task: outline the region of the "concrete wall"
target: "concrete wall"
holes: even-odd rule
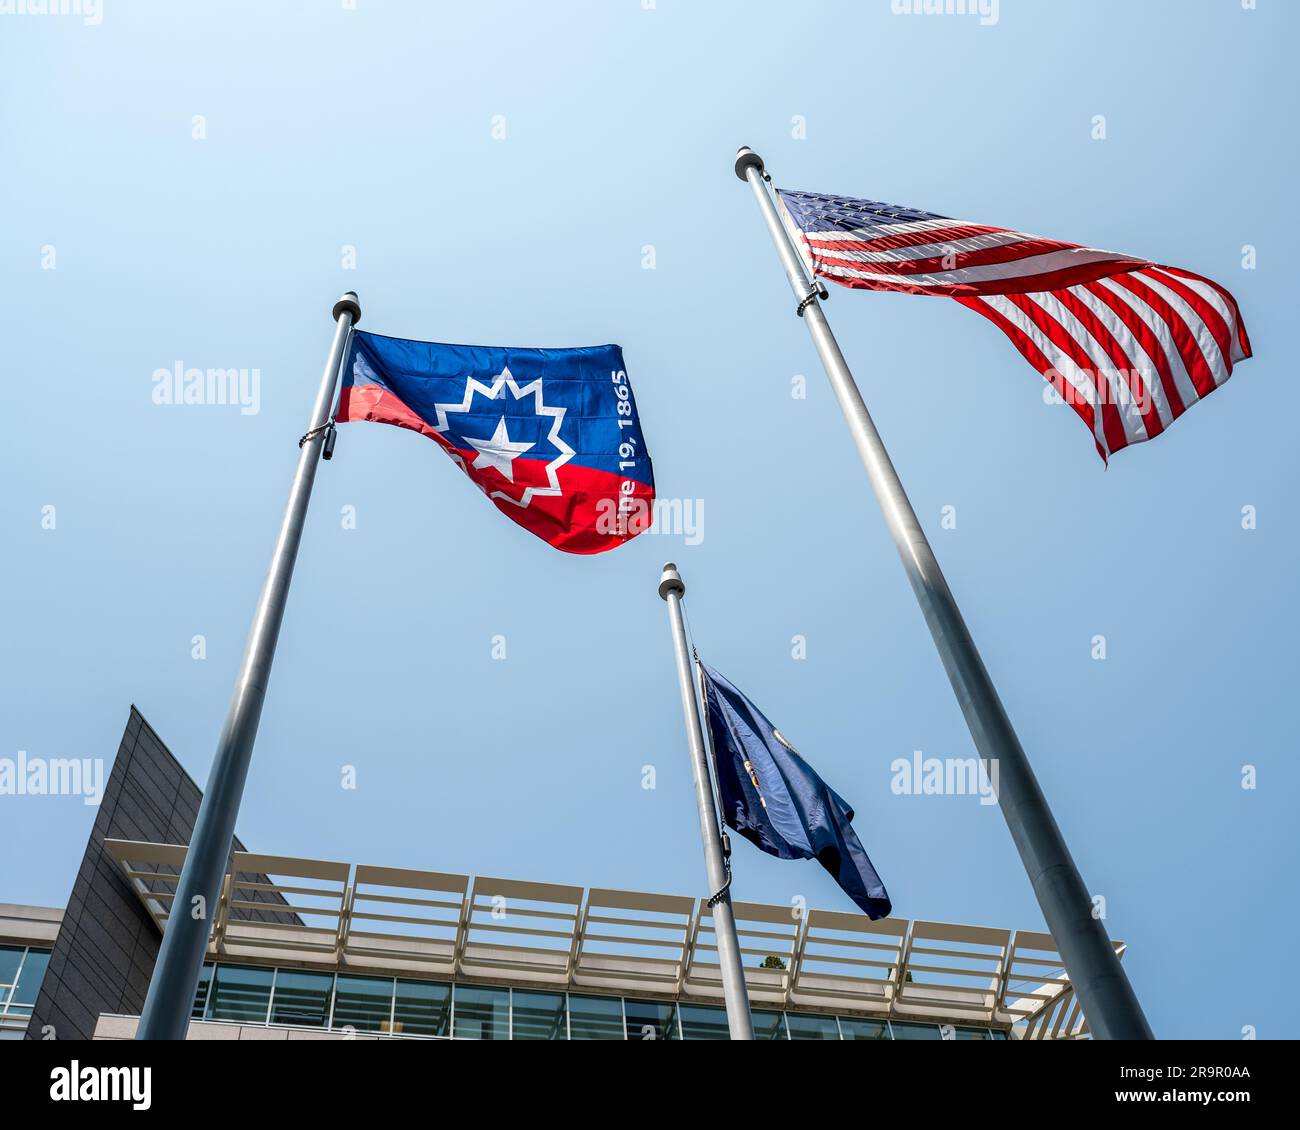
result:
[[[140,1014],[160,942],[160,934],[102,842],[108,838],[179,844],[189,843],[201,798],[200,789],[133,705],[68,902],[28,1030],[27,1039],[92,1039],[100,1013]],[[293,916],[272,912],[253,912],[251,918],[263,921],[294,921]],[[278,902],[261,893],[245,892],[243,896],[258,901]],[[246,850],[236,839],[235,850]]]

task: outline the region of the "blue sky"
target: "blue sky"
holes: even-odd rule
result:
[[[664,607],[654,591],[662,561],[679,561],[700,653],[750,695],[858,812],[856,825],[902,916],[1040,930],[1043,923],[999,812],[968,797],[894,795],[889,764],[900,756],[970,757],[970,739],[747,189],[731,173],[735,148],[752,144],[782,187],[861,195],[1146,256],[1214,277],[1239,299],[1257,356],[1165,435],[1100,464],[1086,430],[990,324],[943,300],[836,290],[826,309],[1091,890],[1105,898],[1108,930],[1131,945],[1125,964],[1159,1036],[1298,1036],[1293,995],[1277,986],[1295,934],[1294,865],[1297,507],[1284,335],[1294,319],[1294,6],[1273,0],[1001,2],[997,17],[893,15],[889,1],[804,5],[615,1],[559,4],[229,3],[204,7],[104,0],[102,20],[0,15],[0,148],[8,201],[0,217],[0,298],[6,317],[0,617],[0,756],[111,758],[133,701],[200,783],[205,779],[330,336],[329,306],[344,289],[359,291],[365,328],[395,336],[498,345],[622,344],[662,497],[702,501],[703,540],[653,534],[596,559],[561,555],[499,516],[426,438],[380,425],[347,425],[318,482],[238,828],[259,851],[570,883],[704,894],[703,868]],[[0,798],[0,900],[58,905],[69,890],[94,813],[75,798]],[[815,864],[780,863],[737,843],[737,897],[848,910],[848,900]],[[259,369],[260,409],[153,404],[152,373],[175,365]]]

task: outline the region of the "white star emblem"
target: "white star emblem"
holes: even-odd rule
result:
[[[559,496],[563,493],[556,472],[575,455],[575,451],[559,436],[566,408],[546,406],[542,398],[542,379],[536,379],[520,388],[507,367],[488,384],[469,376],[461,403],[438,403],[434,405],[438,419],[433,429],[440,439],[450,430],[448,414],[469,413],[474,394],[490,399],[503,399],[507,391],[515,402],[531,397],[535,415],[549,419],[550,425],[546,438],[559,454],[544,465],[548,486],[527,486],[519,499],[504,490],[489,491],[489,497],[527,508],[534,496]],[[487,440],[473,440],[463,437],[480,452],[472,465],[475,469],[492,464],[513,484],[512,459],[536,444],[515,444],[509,440],[503,415],[493,436]],[[465,467],[459,454],[451,449],[452,458]]]
[[[472,465],[476,469],[492,466],[513,484],[512,464],[515,458],[534,447],[534,443],[519,443],[510,441],[507,430],[506,418],[503,414],[492,436],[488,439],[477,439],[467,436],[462,437],[479,452]]]

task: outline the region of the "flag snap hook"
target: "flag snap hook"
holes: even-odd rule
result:
[[[798,317],[802,318],[807,307],[818,299],[827,300],[829,297],[829,293],[823,285],[814,281],[812,288],[809,292],[799,303],[796,308],[796,313]]]
[[[298,442],[298,446],[302,447],[304,443],[322,432],[333,432],[334,428],[334,420],[326,420],[325,423],[320,425],[320,428],[312,428],[311,432],[307,432]]]

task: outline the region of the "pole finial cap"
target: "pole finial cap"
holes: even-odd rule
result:
[[[674,562],[669,562],[664,565],[658,588],[659,596],[666,601],[669,594],[674,592],[680,597],[685,595],[685,585]]]
[[[342,313],[347,312],[351,313],[353,325],[359,323],[361,316],[361,310],[357,293],[350,291],[344,294],[334,305],[332,309],[332,317],[336,322]]]
[[[737,177],[743,181],[747,180],[747,168],[754,167],[760,174],[764,172],[765,167],[762,158],[747,146],[742,146],[737,153],[734,167]]]

